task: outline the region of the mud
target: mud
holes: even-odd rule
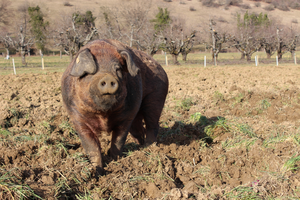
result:
[[[232,199],[252,198],[263,199],[268,197],[291,198],[299,198],[300,176],[298,168],[300,137],[299,129],[300,121],[300,97],[299,92],[300,78],[300,66],[276,67],[229,67],[189,68],[181,66],[177,67],[165,67],[170,83],[169,92],[161,118],[158,142],[149,146],[138,146],[129,135],[125,147],[124,155],[114,162],[107,154],[110,144],[110,134],[103,134],[100,138],[105,166],[105,175],[97,177],[76,133],[73,129],[62,103],[60,87],[61,73],[11,75],[1,76],[0,85],[0,199],[22,199],[22,194],[30,199],[61,199],[116,199]],[[293,164],[289,164],[290,158],[295,158]]]

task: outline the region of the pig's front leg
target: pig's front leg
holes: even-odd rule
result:
[[[97,134],[84,123],[80,123],[76,122],[74,124],[79,136],[81,140],[81,142],[86,152],[90,157],[90,159],[94,167],[96,167],[96,172],[100,175],[104,174],[103,173],[103,163],[101,153],[101,148],[99,140]]]
[[[110,156],[115,160],[122,154],[123,148],[126,141],[126,140],[128,133],[128,128],[125,128],[119,127],[114,130],[113,129],[112,136],[110,152]]]

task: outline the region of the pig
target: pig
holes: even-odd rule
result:
[[[120,42],[115,40],[102,39],[92,41],[80,49],[73,60],[66,69],[62,76],[61,83],[62,98],[64,105],[85,150],[89,156],[92,164],[96,167],[97,173],[103,174],[103,163],[101,153],[101,148],[99,138],[103,132],[111,133],[111,145],[109,151],[110,156],[115,160],[121,155],[123,147],[129,131],[137,143],[141,145],[156,142],[159,128],[159,121],[168,91],[169,84],[167,75],[162,66],[151,57],[144,52],[131,48]]]

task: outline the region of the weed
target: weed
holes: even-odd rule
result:
[[[225,194],[227,198],[232,199],[246,199],[261,199],[258,194],[255,191],[254,192],[252,187],[240,186],[237,187],[233,189],[229,192]]]
[[[70,121],[64,121],[59,125],[59,129],[60,128],[64,131],[68,131],[69,133],[74,134],[76,133],[75,129],[73,128],[69,122]]]
[[[82,194],[79,194],[75,195],[78,200],[93,200],[93,198],[90,192],[86,190],[85,189],[85,193],[81,195]]]
[[[258,138],[246,138],[240,135],[236,136],[232,139],[226,139],[226,140],[222,142],[222,147],[225,148],[231,148],[243,145],[245,145],[247,149],[255,143]]]
[[[200,113],[198,112],[196,112],[196,113],[190,116],[190,120],[195,123],[199,123],[199,125],[204,125],[204,126],[208,124],[208,119]]]
[[[0,136],[3,137],[11,136],[13,134],[11,132],[6,129],[2,129],[0,125]]]
[[[292,157],[285,162],[281,169],[281,172],[285,174],[286,172],[291,171],[293,172],[300,168],[296,163],[299,161],[300,161],[300,155],[296,156],[296,152]]]
[[[1,168],[0,177],[0,188],[1,193],[2,191],[9,194],[13,200],[14,199],[16,198],[21,200],[26,199],[42,199],[42,198],[35,194],[33,190],[28,186],[27,185],[23,185],[19,179],[15,176],[14,176],[12,172],[15,169],[13,169],[10,171],[6,171],[6,170]]]
[[[205,127],[204,131],[207,135],[213,139],[214,139],[222,133],[225,132],[229,132],[230,127],[229,127],[225,118],[219,118],[218,116],[218,120],[212,124]]]
[[[215,91],[213,97],[213,98],[215,102],[216,105],[219,101],[224,101],[224,98],[223,94],[218,91]]]
[[[200,166],[200,168],[193,172],[194,173],[192,174],[199,173],[203,175],[207,175],[210,171],[210,167],[208,166]]]
[[[236,124],[235,126],[238,132],[244,133],[243,134],[248,136],[252,138],[255,137],[257,137],[256,132],[255,134],[253,130],[248,124],[244,124],[245,123],[241,124]]]
[[[233,98],[235,99],[235,103],[233,104],[236,104],[242,102],[244,97],[244,94],[240,93],[239,93],[237,97]]]
[[[55,193],[54,197],[58,198],[56,199],[62,198],[67,196],[64,195],[69,195],[66,193],[72,192],[73,194],[73,192],[70,186],[69,186],[67,178],[62,174],[58,171],[58,173],[62,176],[56,181],[55,188]]]
[[[179,104],[179,106],[178,104],[175,108],[176,110],[180,109],[185,111],[189,111],[189,110],[191,107],[192,106],[195,104],[192,100],[191,98],[184,98],[186,99],[182,99]]]
[[[265,99],[260,102],[260,106],[262,109],[266,109],[270,107],[271,105],[270,101],[269,103],[268,100]]]
[[[87,163],[89,160],[87,156],[86,155],[86,154],[76,152],[73,156],[73,159],[74,157],[76,161],[82,163]]]
[[[50,134],[54,131],[55,127],[50,124],[50,123],[46,121],[42,121],[41,124],[41,126],[45,129],[48,134]]]

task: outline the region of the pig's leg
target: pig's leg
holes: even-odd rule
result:
[[[78,123],[74,123],[75,125],[75,129],[76,129],[81,140],[83,146],[87,154],[89,154],[91,162],[92,162],[93,166],[95,166],[98,174],[99,173],[101,176],[103,173],[103,165],[101,153],[101,148],[99,140],[97,134],[92,131],[86,124],[76,122]]]
[[[143,115],[139,112],[132,123],[130,130],[131,135],[133,136],[138,144],[142,145],[144,144],[145,132],[145,128],[143,126]]]
[[[157,141],[157,137],[159,128],[159,120],[164,104],[164,98],[159,98],[159,96],[156,97],[158,98],[152,98],[144,99],[141,107],[145,122],[146,126],[146,138],[145,142],[146,144],[150,144]]]
[[[126,138],[128,134],[128,129],[130,128],[125,128],[122,126],[121,126],[112,131],[112,136],[110,152],[110,156],[114,159],[116,160],[121,154],[123,149],[124,143],[125,145]]]

